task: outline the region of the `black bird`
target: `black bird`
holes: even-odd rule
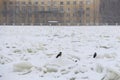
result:
[[[96,51],[93,56],[94,59],[97,55]]]
[[[57,58],[62,56],[62,52],[58,52],[60,53],[55,57]]]

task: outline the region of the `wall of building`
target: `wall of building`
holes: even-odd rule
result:
[[[118,23],[120,24],[120,12],[119,7],[120,9],[120,0],[101,0],[100,9],[101,19],[101,23],[115,24]]]
[[[99,23],[99,4],[100,4],[99,0],[8,0],[6,2],[7,6],[3,5],[4,11],[5,13],[6,11],[6,15],[3,16],[3,13],[2,15],[3,17],[2,22],[9,24],[14,23],[19,24],[23,23],[28,24],[30,23],[35,24],[43,23],[47,24],[50,21],[58,21],[60,23],[70,23],[74,24],[79,23],[83,24],[92,23]]]
[[[0,23],[2,23],[2,12],[3,4],[3,0],[0,0]]]

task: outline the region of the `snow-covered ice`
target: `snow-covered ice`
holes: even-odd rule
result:
[[[120,26],[79,26],[81,27],[75,26],[70,27],[60,26],[9,26],[0,26],[0,80],[120,80],[120,30]],[[56,57],[59,52],[62,52],[62,56],[58,58],[56,58]],[[94,59],[93,56],[96,51],[97,55]]]

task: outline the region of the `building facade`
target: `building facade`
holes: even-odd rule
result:
[[[0,0],[0,24],[2,21],[2,13],[3,9],[2,11],[3,7],[3,0]]]
[[[101,0],[100,7],[101,21],[101,23],[105,23],[112,24],[112,25],[117,23],[120,24],[120,9],[119,11],[120,5],[120,0]]]
[[[58,23],[69,23],[74,24],[78,23],[83,24],[92,24],[99,23],[99,16],[100,18],[99,9],[100,1],[98,0],[0,0],[0,3],[2,7],[0,8],[1,12],[0,17],[1,15],[0,22],[1,23],[13,24],[11,23],[20,24],[22,23],[27,24],[41,24],[39,23],[48,24],[50,22],[54,21]]]

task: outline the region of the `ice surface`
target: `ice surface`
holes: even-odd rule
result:
[[[80,26],[82,27],[75,26],[71,27],[59,26],[0,26],[0,80],[120,80],[120,36],[119,31],[120,33],[120,27],[118,26]],[[62,52],[62,56],[56,59],[56,55],[60,52]],[[96,51],[97,55],[96,58],[93,58],[93,55]]]

